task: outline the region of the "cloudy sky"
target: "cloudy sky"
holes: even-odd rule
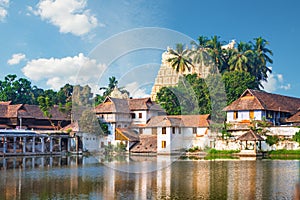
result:
[[[0,45],[0,64],[1,68],[0,75],[1,79],[8,74],[16,74],[20,77],[26,77],[35,85],[44,88],[60,89],[65,83],[78,84],[90,84],[96,94],[98,88],[107,84],[108,77],[113,75],[117,77],[121,86],[125,86],[136,97],[149,94],[161,62],[161,54],[169,46],[174,46],[176,42],[188,42],[192,39],[196,40],[199,35],[211,36],[218,35],[225,41],[235,40],[248,42],[254,38],[261,36],[271,42],[269,47],[274,52],[272,68],[273,73],[269,75],[269,82],[265,84],[265,91],[300,97],[300,87],[299,76],[300,68],[297,59],[299,53],[300,37],[300,4],[297,0],[281,1],[261,0],[247,1],[232,0],[222,1],[187,1],[129,0],[125,1],[83,0],[32,0],[28,1],[6,0],[0,0]]]

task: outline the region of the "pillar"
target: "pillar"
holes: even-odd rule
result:
[[[35,136],[33,136],[32,141],[32,153],[35,153]]]
[[[58,140],[59,145],[58,143],[59,147],[59,152],[63,151],[62,150],[62,146],[61,148],[62,144],[62,140],[60,136]]]
[[[53,139],[54,138],[50,137],[50,151],[52,154],[53,150]]]
[[[7,138],[8,137],[4,136],[3,150],[4,155],[7,151]]]
[[[13,152],[16,153],[16,139],[18,138],[14,137],[13,142]]]
[[[44,153],[45,149],[44,137],[43,139],[43,137],[39,138],[41,139],[41,143],[42,147],[41,148],[41,152]]]
[[[26,137],[23,137],[23,153],[26,153]]]
[[[67,143],[67,152],[70,152],[71,145],[70,147],[71,143],[70,140],[72,139],[68,138]]]

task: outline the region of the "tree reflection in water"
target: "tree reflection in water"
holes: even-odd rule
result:
[[[273,160],[255,160],[251,161],[233,160],[179,160],[161,169],[146,173],[137,173],[123,172],[109,167],[106,162],[120,166],[125,165],[127,169],[134,165],[137,166],[135,162],[139,163],[141,167],[145,167],[148,162],[159,162],[162,160],[157,157],[141,157],[138,159],[134,159],[127,156],[112,158],[106,158],[101,156],[95,157],[70,156],[62,157],[30,157],[0,158],[0,191],[0,199],[124,199],[122,198],[131,199],[264,199],[283,198],[292,199],[294,194],[295,184],[299,182],[299,161],[283,160],[279,161]],[[138,172],[142,172],[141,168]]]

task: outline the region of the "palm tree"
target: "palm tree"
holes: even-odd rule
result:
[[[229,59],[228,63],[230,71],[244,71],[248,72],[251,71],[254,65],[254,58],[253,60],[254,53],[252,49],[252,45],[248,43],[240,42],[239,44],[238,42],[237,49],[232,50],[232,54]]]
[[[117,79],[115,78],[117,77],[111,76],[113,77],[109,77],[109,82],[108,87],[101,87],[100,90],[106,90],[103,92],[103,96],[105,96],[105,97],[110,95],[114,88],[117,87],[118,83]]]
[[[207,42],[210,40],[205,36],[199,36],[198,41],[198,43],[194,42],[196,41],[191,41],[191,45],[193,46],[192,50],[190,52],[189,57],[190,55],[193,59],[193,63],[198,64],[200,64],[201,68],[203,66],[208,66],[209,62],[211,59],[207,51]]]
[[[187,70],[190,71],[192,66],[194,68],[193,63],[192,65],[192,60],[189,56],[189,52],[188,48],[183,49],[183,44],[179,43],[180,44],[176,44],[176,50],[174,50],[170,48],[168,48],[168,53],[170,56],[167,60],[167,62],[171,64],[172,68],[173,68],[178,72],[183,72]]]
[[[268,73],[271,73],[272,71],[268,66],[267,68],[267,63],[273,64],[273,60],[268,56],[270,55],[272,56],[273,54],[274,53],[265,46],[269,45],[269,42],[261,37],[257,37],[259,38],[254,38],[255,42],[253,45],[253,47],[255,54],[255,62],[256,60],[255,66],[256,66],[253,70],[252,74],[256,76],[257,82],[259,82],[259,83],[262,88],[262,83],[261,85],[260,81],[267,81],[268,75]]]
[[[208,41],[207,42],[206,48],[208,49],[208,52],[215,64],[221,73],[227,69],[227,66],[225,61],[224,52],[221,48],[224,42],[219,41],[219,37],[215,35]]]

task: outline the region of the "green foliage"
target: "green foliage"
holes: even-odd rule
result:
[[[279,138],[277,135],[271,136],[272,135],[268,135],[266,141],[267,144],[271,146],[278,143],[280,139]]]
[[[280,155],[278,154],[287,155],[300,155],[300,150],[291,150],[282,149],[278,150],[273,150],[268,153],[271,155]]]
[[[292,139],[294,140],[292,141],[295,141],[299,143],[300,145],[300,131],[299,131],[297,132],[296,132]]]
[[[187,151],[192,153],[193,152],[200,151],[201,150],[198,146],[194,146],[194,147],[188,149]]]
[[[180,78],[179,81],[178,86],[174,87],[162,88],[157,94],[157,100],[164,109],[166,110],[167,114],[173,115],[186,114],[206,114],[210,113],[211,109],[210,98],[206,84],[204,79],[200,78],[195,74],[190,74]]]
[[[213,148],[211,149],[209,149],[207,153],[210,154],[229,154],[238,153],[241,151],[239,150],[217,150]]]
[[[47,96],[39,96],[37,100],[39,104],[39,106],[44,115],[45,116],[50,119],[52,118],[51,112],[50,112],[54,105],[53,101]]]
[[[225,85],[226,94],[227,98],[227,105],[231,104],[234,101],[239,98],[246,89],[259,89],[259,87],[256,82],[255,77],[250,74],[249,72],[241,71],[231,71],[229,72],[224,72],[222,76],[222,79]]]

